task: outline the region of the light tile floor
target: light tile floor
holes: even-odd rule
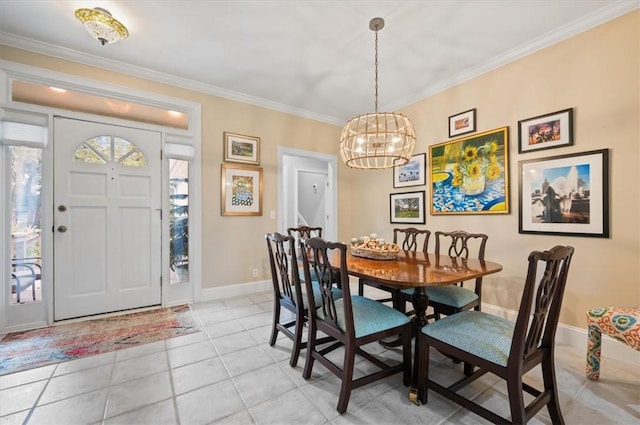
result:
[[[301,376],[305,350],[296,369],[288,365],[291,342],[282,336],[274,348],[267,345],[271,327],[272,296],[268,292],[255,295],[192,305],[192,309],[203,330],[198,333],[118,351],[7,375],[0,377],[0,424],[52,424],[59,425],[82,424],[154,424],[334,424],[471,424],[486,423],[483,419],[431,392],[428,406],[416,406],[409,402],[399,374],[353,391],[347,413],[339,415],[336,410],[339,381],[317,362],[311,380],[305,381]],[[584,352],[578,352],[566,346],[558,346],[556,354],[561,406],[566,424],[640,424],[640,370],[639,366],[603,361],[601,382],[589,382],[584,375]],[[486,375],[464,391],[487,407],[504,415],[508,411],[506,386],[493,377]],[[431,376],[444,380],[452,380],[460,375],[462,368],[434,352]],[[377,343],[368,347],[385,357],[401,359],[399,352],[381,348]],[[551,424],[544,408],[532,423]],[[528,383],[537,383],[542,378],[535,369],[528,376]],[[368,370],[368,362],[358,362],[358,373]]]

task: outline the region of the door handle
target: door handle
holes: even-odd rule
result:
[[[67,227],[63,225],[62,225],[57,228],[57,230],[62,233],[63,233],[67,231]]]

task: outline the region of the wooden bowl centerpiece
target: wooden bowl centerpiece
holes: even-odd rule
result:
[[[353,238],[351,241],[351,254],[355,256],[378,260],[395,260],[400,249],[398,245],[394,243],[390,243],[381,238],[377,238],[377,234],[373,233],[368,236],[364,236],[357,238]]]

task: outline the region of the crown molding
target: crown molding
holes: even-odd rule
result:
[[[342,125],[344,120],[340,118],[321,114],[284,104],[257,97],[184,78],[121,62],[108,59],[59,46],[15,35],[0,31],[0,44],[77,63],[149,80],[197,92],[211,95],[297,116],[335,125]]]

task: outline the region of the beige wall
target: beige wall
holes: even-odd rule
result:
[[[478,132],[508,125],[510,132],[510,181],[511,213],[507,215],[427,216],[426,228],[433,230],[463,229],[489,234],[487,258],[504,264],[504,271],[485,280],[484,302],[516,310],[526,268],[526,257],[531,250],[546,249],[556,244],[570,244],[576,248],[561,319],[563,323],[584,328],[584,311],[598,305],[640,305],[640,230],[638,217],[640,192],[640,84],[640,11],[636,11],[410,106],[402,111],[413,121],[418,135],[416,153],[427,152],[430,145],[447,140],[447,119],[450,115],[476,107]],[[269,218],[268,210],[277,210],[277,145],[335,154],[341,128],[228,100],[1,46],[0,58],[202,103],[203,247],[203,288],[267,279],[268,273],[263,234],[276,229],[277,223]],[[518,230],[518,161],[602,148],[610,148],[610,219],[611,237],[607,239],[541,235],[519,235]],[[260,217],[221,217],[219,205],[223,130],[261,137],[261,165],[264,169],[264,215]],[[389,193],[406,191],[392,188],[392,171],[354,171],[340,165],[338,172],[339,239],[347,241],[354,236],[374,231],[390,239],[393,226],[389,222]],[[575,146],[517,155],[517,124],[519,120],[570,107],[574,108]],[[251,267],[261,267],[261,277],[251,278]]]
[[[0,58],[7,60],[98,80],[114,84],[196,102],[202,104],[202,234],[203,288],[207,288],[268,279],[269,275],[264,234],[277,230],[277,221],[269,218],[269,211],[278,209],[277,200],[277,148],[281,146],[338,155],[339,127],[242,103],[128,76],[3,46],[0,46]],[[258,136],[261,140],[260,165],[263,169],[264,184],[263,215],[258,217],[223,217],[220,213],[220,167],[223,155],[223,131]],[[347,181],[343,174],[349,171],[343,166],[339,166],[338,177],[340,183],[338,205],[348,205],[349,189],[343,182]],[[342,225],[349,224],[349,208],[342,208],[337,221]],[[252,277],[251,270],[255,267],[260,267],[260,275],[256,278]]]
[[[428,152],[428,146],[448,140],[448,116],[477,107],[477,131],[483,131],[509,125],[510,139],[510,215],[427,216],[425,227],[432,230],[462,229],[489,234],[486,257],[505,265],[502,273],[486,278],[483,286],[484,302],[516,310],[525,274],[528,253],[532,250],[545,250],[557,244],[569,244],[576,248],[561,317],[563,323],[584,328],[586,310],[603,305],[640,306],[640,202],[640,178],[638,168],[640,161],[640,10],[631,13],[412,105],[402,110],[414,124],[418,137],[416,153]],[[610,148],[610,239],[547,235],[518,234],[518,161],[592,150]],[[429,186],[393,189],[391,171],[381,172],[364,172],[355,179],[352,215],[360,217],[349,231],[343,228],[342,238],[374,231],[387,237],[393,235],[388,212],[389,193],[425,189],[429,195]],[[518,155],[517,124],[519,120],[571,107],[574,108],[574,146]]]

